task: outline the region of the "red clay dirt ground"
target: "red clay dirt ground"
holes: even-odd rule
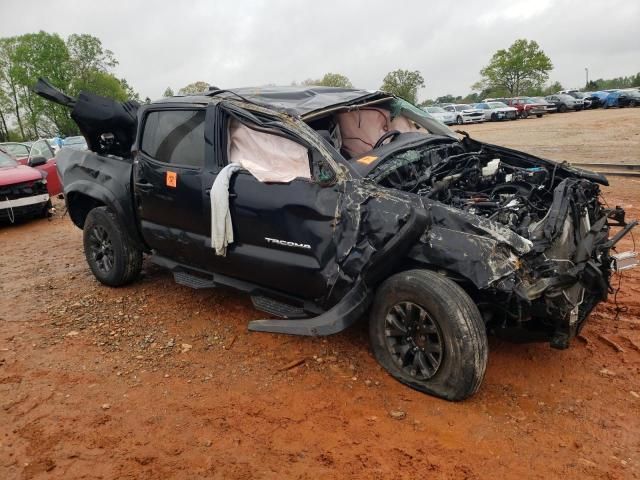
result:
[[[491,338],[488,371],[478,394],[463,403],[450,403],[417,393],[393,381],[377,364],[370,353],[364,321],[335,337],[303,338],[247,332],[247,322],[265,315],[253,309],[246,295],[223,289],[196,291],[176,285],[169,273],[146,263],[142,280],[126,288],[112,289],[97,284],[86,266],[81,247],[81,234],[63,214],[62,202],[54,219],[0,227],[0,479],[141,478],[302,478],[433,478],[456,479],[511,478],[640,478],[640,270],[625,273],[617,302],[623,309],[617,318],[613,296],[593,313],[581,336],[565,351],[551,350],[547,344],[514,345]],[[605,195],[610,204],[624,205],[631,218],[640,216],[639,180],[614,178]],[[511,124],[501,143],[508,144],[516,130],[561,121],[557,118],[525,120]],[[610,114],[613,127],[640,127],[640,111]],[[483,139],[482,128],[496,141],[495,125],[479,125],[472,134]],[[620,248],[633,248],[630,237]]]

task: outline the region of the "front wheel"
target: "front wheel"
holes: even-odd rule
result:
[[[85,221],[83,229],[83,241],[85,256],[91,270],[95,277],[103,284],[115,287],[125,285],[135,280],[141,271],[142,263],[142,251],[134,244],[126,233],[115,213],[106,207],[98,207],[90,211]]]
[[[526,119],[528,118],[529,114],[527,110],[523,110],[520,115],[521,115],[521,118]]]
[[[462,117],[460,116],[459,115],[456,119],[456,124],[461,125],[464,123]]]
[[[563,104],[561,104],[558,108],[558,112],[561,113],[565,113],[567,110],[567,106]]]
[[[378,289],[370,318],[370,338],[374,355],[378,361],[394,378],[416,390],[449,400],[458,401],[469,397],[477,391],[484,377],[488,354],[488,345],[485,326],[477,307],[463,289],[454,282],[439,274],[428,270],[411,270],[394,275],[385,281]]]

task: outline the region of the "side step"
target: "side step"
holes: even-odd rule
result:
[[[307,336],[325,336],[340,332],[352,324],[365,313],[372,299],[372,295],[363,283],[359,283],[350,290],[339,303],[329,310],[315,317],[296,320],[255,320],[249,323],[249,331],[256,331]]]
[[[289,319],[303,318],[307,317],[303,309],[303,308],[290,305],[262,295],[254,295],[250,297],[255,308],[262,311],[282,318]]]
[[[195,289],[214,288],[216,285],[214,281],[205,277],[196,276],[183,271],[174,271],[173,273],[175,282],[182,285]]]

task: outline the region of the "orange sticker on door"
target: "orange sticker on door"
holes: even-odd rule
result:
[[[358,163],[362,163],[363,164],[368,165],[372,163],[378,159],[378,157],[376,156],[366,156],[357,160]]]
[[[177,172],[167,171],[166,174],[166,184],[168,187],[175,188],[177,187]]]

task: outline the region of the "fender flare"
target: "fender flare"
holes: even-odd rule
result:
[[[71,210],[70,205],[72,201],[74,193],[79,193],[92,198],[110,208],[114,210],[118,218],[125,219],[129,218],[134,219],[136,218],[131,200],[128,205],[124,205],[122,201],[118,199],[114,193],[104,186],[98,183],[85,180],[77,180],[64,187],[65,202],[68,210]],[[125,228],[126,232],[131,239],[143,249],[148,250],[140,233],[136,221],[122,221],[122,224]]]

